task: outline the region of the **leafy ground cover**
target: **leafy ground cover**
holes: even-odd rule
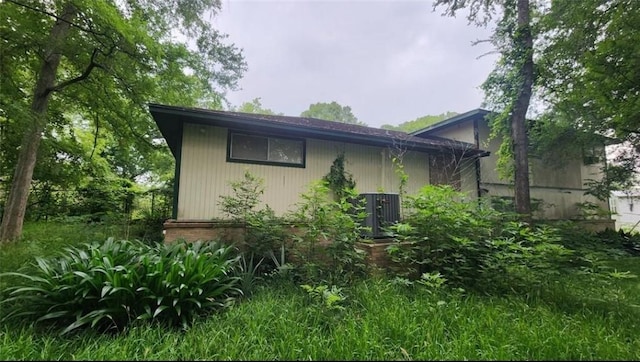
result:
[[[207,315],[185,330],[141,322],[134,323],[124,333],[105,334],[89,329],[61,336],[58,330],[29,323],[6,323],[0,326],[0,359],[7,360],[318,360],[514,360],[640,360],[640,283],[638,278],[601,279],[589,274],[553,275],[542,285],[498,296],[485,295],[446,288],[428,288],[417,283],[406,285],[391,277],[368,277],[328,293],[333,299],[315,298],[319,295],[308,292],[319,288],[304,288],[288,279],[268,279],[259,284],[250,298],[239,301],[226,311]],[[65,247],[104,239],[109,230],[102,226],[63,224],[29,224],[23,242],[1,246],[0,272],[12,271],[35,256],[46,256]],[[640,275],[640,264],[635,257],[618,256],[606,262],[615,270]]]

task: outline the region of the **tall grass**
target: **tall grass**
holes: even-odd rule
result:
[[[0,247],[0,272],[16,271],[26,263],[32,261],[35,256],[45,257],[50,256],[69,246],[75,246],[84,243],[105,240],[109,237],[122,238],[123,236],[119,226],[98,223],[88,224],[80,224],[76,222],[50,221],[46,222],[25,222],[22,240],[5,244]]]
[[[628,304],[623,311],[618,304],[568,304],[562,302],[563,298],[580,298],[560,284],[546,292],[528,296],[486,297],[449,292],[428,293],[425,289],[400,287],[382,279],[369,279],[352,286],[347,292],[346,311],[328,326],[320,322],[326,317],[317,305],[310,303],[302,289],[290,284],[269,285],[259,289],[253,297],[225,313],[210,316],[183,333],[142,324],[133,327],[127,334],[112,336],[91,333],[65,338],[31,327],[14,328],[4,325],[0,330],[0,359],[141,360],[432,360],[459,360],[468,359],[491,360],[640,360],[639,312]],[[622,285],[632,298],[638,298],[633,289]]]
[[[330,315],[299,286],[281,281],[258,286],[253,295],[224,313],[208,315],[184,331],[137,322],[125,333],[114,335],[99,334],[90,330],[67,336],[59,336],[58,332],[31,325],[0,324],[0,360],[465,360],[640,360],[640,282],[638,278],[605,282],[587,275],[575,274],[548,280],[544,288],[526,290],[502,297],[463,293],[446,289],[430,290],[417,284],[407,287],[394,284],[384,277],[370,278],[342,288],[345,309]],[[109,236],[61,227],[48,230],[47,242],[36,241],[0,246],[0,270],[9,272],[16,264],[15,259],[47,255],[71,244],[104,239]],[[621,258],[610,262],[612,267],[640,275],[640,264],[637,258]],[[25,240],[30,238],[26,231]]]

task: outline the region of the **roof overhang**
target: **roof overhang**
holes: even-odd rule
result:
[[[167,143],[174,157],[178,154],[181,141],[183,125],[189,123],[229,128],[276,135],[312,138],[383,147],[394,146],[402,146],[409,150],[435,153],[454,152],[470,158],[488,156],[489,152],[475,148],[473,144],[434,137],[420,138],[401,132],[384,130],[367,127],[353,127],[357,132],[343,130],[325,126],[328,121],[311,119],[315,127],[292,123],[297,120],[304,121],[311,120],[306,118],[269,116],[220,111],[153,104],[149,104],[149,110]],[[376,134],[366,134],[367,129]]]
[[[491,113],[490,111],[478,108],[455,116],[434,124],[419,130],[410,133],[411,135],[416,136],[423,136],[428,135],[436,131],[442,130],[469,121],[477,119],[484,119],[487,115]]]

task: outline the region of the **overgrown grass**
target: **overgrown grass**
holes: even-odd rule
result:
[[[54,221],[46,222],[25,222],[22,237],[19,241],[0,245],[0,273],[17,271],[23,266],[33,261],[35,257],[50,257],[67,247],[95,241],[103,241],[112,236],[118,238],[123,236],[120,226],[97,223],[86,223]],[[3,276],[0,280],[0,290],[5,288],[16,278]]]
[[[133,327],[127,334],[112,336],[89,333],[66,338],[31,327],[14,328],[4,325],[0,331],[0,359],[27,360],[41,359],[98,360],[418,360],[460,360],[469,359],[492,360],[634,360],[640,359],[639,312],[630,307],[621,309],[619,304],[594,304],[587,302],[581,305],[563,303],[564,298],[579,298],[562,287],[540,296],[485,297],[447,292],[431,294],[424,289],[408,289],[393,285],[383,279],[372,279],[353,285],[348,293],[346,311],[330,325],[321,323],[324,316],[316,305],[310,304],[301,288],[287,284],[268,286],[259,290],[254,297],[223,314],[212,315],[183,333],[144,325]]]
[[[384,278],[370,278],[341,289],[345,297],[344,309],[330,315],[298,285],[275,281],[257,288],[253,296],[224,313],[211,315],[184,331],[163,328],[142,323],[135,324],[125,334],[107,335],[87,331],[62,338],[57,331],[33,326],[0,325],[0,359],[5,360],[465,360],[640,360],[640,278],[622,279],[605,282],[587,275],[575,274],[548,281],[543,288],[527,290],[503,297],[466,294],[446,289],[430,290],[418,285],[407,287],[396,285]],[[94,236],[79,237],[80,230],[62,242],[33,242],[38,248],[25,244],[3,245],[0,269],[8,271],[5,261],[29,253],[22,248],[30,249],[34,255],[46,255],[77,237],[79,242],[93,241]],[[637,258],[628,257],[611,261],[612,267],[640,275],[640,264]],[[56,239],[56,229],[41,240]],[[95,235],[97,241],[108,235]]]
[[[21,240],[3,245],[0,249],[0,272],[16,271],[20,267],[26,263],[32,261],[35,256],[47,257],[54,254],[68,246],[76,246],[82,243],[106,240],[109,237],[121,238],[123,235],[119,226],[98,223],[86,224],[80,224],[76,222],[48,221],[50,222],[26,222]]]

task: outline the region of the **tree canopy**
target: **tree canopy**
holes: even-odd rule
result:
[[[310,105],[309,108],[301,113],[301,117],[308,117],[351,124],[367,126],[364,122],[360,122],[352,112],[351,107],[347,106],[342,106],[333,100],[331,103],[325,103],[321,102]]]
[[[603,164],[604,176],[601,183],[590,183],[588,192],[602,199],[607,199],[609,189],[627,187],[640,166],[640,96],[640,2],[633,0],[560,0],[549,2],[530,0],[509,0],[505,1],[485,0],[462,1],[438,0],[436,6],[447,6],[447,13],[452,14],[466,7],[469,11],[469,19],[483,25],[500,10],[501,15],[490,41],[502,55],[497,65],[483,85],[487,107],[498,112],[491,125],[494,135],[511,135],[515,125],[507,120],[513,117],[522,83],[528,77],[531,81],[531,97],[536,104],[535,129],[528,129],[536,156],[558,162],[569,157],[579,157],[599,143],[602,148],[604,135],[631,146],[624,152],[619,152],[616,160]],[[500,168],[505,176],[512,178],[515,166],[513,157],[517,154],[513,137],[507,137],[500,150]],[[533,63],[531,77],[520,72],[527,62]],[[529,28],[523,26],[521,15],[527,15],[530,20]],[[519,11],[523,4],[530,8],[527,14]],[[532,46],[522,47],[525,36]]]
[[[537,84],[539,96],[545,106],[541,121],[553,125],[545,127],[572,129],[582,136],[574,141],[580,152],[589,149],[594,137],[608,136],[625,145],[603,168],[604,176],[600,182],[591,182],[589,192],[600,199],[607,199],[610,190],[629,188],[640,166],[640,74],[640,3],[634,0],[586,0],[578,3],[568,0],[559,0],[551,3],[539,21],[540,32],[538,69],[539,79]],[[547,143],[562,144],[562,132],[547,132],[543,136]]]
[[[578,4],[570,0],[554,1],[542,25],[545,31],[544,46],[540,62],[540,73],[544,80],[544,98],[551,106],[549,110],[557,118],[574,118],[576,126],[596,132],[631,141],[637,145],[640,131],[640,2],[633,0],[584,0]]]
[[[71,0],[8,0],[0,3],[4,21],[0,23],[0,65],[0,130],[2,155],[7,157],[0,167],[4,190],[8,189],[0,233],[0,240],[15,239],[20,235],[32,179],[45,174],[33,170],[63,164],[104,158],[118,176],[131,179],[153,170],[147,165],[154,160],[166,165],[166,158],[159,156],[159,150],[167,151],[147,109],[148,102],[215,108],[221,107],[224,89],[233,89],[247,66],[240,51],[232,44],[225,44],[227,36],[214,29],[208,19],[222,9],[220,0],[192,0],[176,1],[154,0],[109,1]],[[80,125],[93,132],[94,137],[77,137],[76,128]],[[48,165],[41,162],[46,153],[50,153]]]
[[[447,0],[435,0],[434,7],[445,6],[445,14],[455,16],[457,12],[466,7],[469,11],[468,20],[480,25],[487,25],[488,21],[494,17],[498,17],[496,29],[489,40],[500,53],[499,61],[482,86],[485,93],[485,101],[494,112],[492,122],[492,135],[501,136],[503,141],[498,153],[500,157],[499,164],[503,170],[508,170],[502,174],[513,178],[516,210],[527,222],[531,220],[531,206],[529,184],[528,148],[529,144],[526,118],[533,93],[533,88],[536,78],[534,55],[534,40],[536,36],[535,25],[537,20],[538,8],[536,0],[473,0],[469,1]]]
[[[396,126],[387,124],[382,125],[381,128],[390,130],[403,131],[409,133],[425,128],[431,125],[452,117],[458,114],[457,112],[450,111],[437,115],[428,115],[420,117],[414,120],[403,122]]]
[[[231,107],[230,111],[231,110],[236,112],[251,113],[257,114],[276,115],[285,115],[282,113],[277,113],[268,108],[263,107],[260,96],[250,101],[244,102],[240,106],[236,107]]]

